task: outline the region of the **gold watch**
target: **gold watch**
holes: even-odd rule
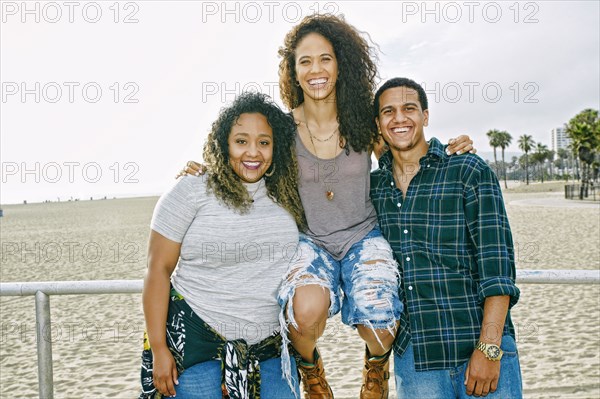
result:
[[[480,340],[475,348],[482,351],[488,360],[495,361],[500,361],[503,355],[503,352],[498,345],[485,343]]]

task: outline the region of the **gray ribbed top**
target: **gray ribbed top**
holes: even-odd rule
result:
[[[264,182],[245,184],[249,192],[254,194],[254,203],[248,213],[242,215],[224,205],[206,189],[206,176],[200,177],[186,176],[160,198],[154,211],[151,228],[172,241],[181,243],[180,259],[171,280],[173,285],[200,317],[228,340],[244,339],[251,345],[264,339],[279,329],[278,317],[280,308],[277,301],[277,294],[284,274],[295,253],[298,241],[298,229],[292,216],[268,197]]]

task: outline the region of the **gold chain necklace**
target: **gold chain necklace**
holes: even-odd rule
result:
[[[328,138],[324,139],[320,139],[317,137],[312,135],[309,128],[308,129],[308,124],[307,127],[307,128],[309,132],[310,138],[316,140],[320,142],[326,142],[330,140],[334,135],[337,132],[338,128],[335,129]],[[306,121],[305,122],[306,124]]]
[[[309,135],[310,140],[313,147],[314,152],[317,158],[320,159],[314,143],[313,138],[321,142],[325,142],[329,141],[338,130],[338,126],[327,139],[321,140],[314,136],[313,135],[310,129],[306,118],[304,104],[302,108],[303,112],[304,122],[307,128]],[[326,192],[325,191],[326,198],[331,202],[334,198],[334,193],[332,189],[331,184],[327,183],[326,178],[324,178],[323,182],[325,186]],[[337,170],[336,155],[337,148],[334,148],[334,155],[333,159],[334,169],[334,174]]]

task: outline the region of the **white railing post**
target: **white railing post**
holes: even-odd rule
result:
[[[45,292],[37,291],[35,295],[37,338],[38,373],[39,393],[39,399],[53,399],[53,371],[52,348],[51,320],[50,311],[50,298]]]

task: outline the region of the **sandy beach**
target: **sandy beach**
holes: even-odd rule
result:
[[[141,279],[146,268],[145,257],[150,218],[157,198],[126,199],[3,206],[5,216],[0,219],[2,250],[1,282],[62,280]],[[513,311],[522,368],[525,398],[600,398],[600,285],[546,285],[520,284],[521,299]],[[138,393],[140,356],[144,326],[140,294],[123,295],[51,296],[55,398],[135,398]],[[600,269],[600,204],[565,200],[562,191],[521,193],[510,189],[504,195],[516,246],[517,268],[522,269]],[[34,297],[1,297],[0,302],[1,335],[0,348],[0,398],[38,398]],[[320,344],[326,367],[336,398],[358,398],[364,347],[354,330],[342,325],[336,316],[330,323]]]

